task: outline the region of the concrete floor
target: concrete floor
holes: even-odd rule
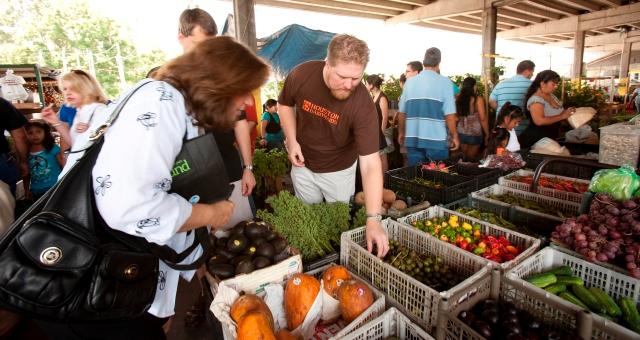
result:
[[[180,278],[178,290],[178,299],[176,303],[176,314],[172,324],[171,329],[167,335],[167,339],[170,340],[217,339],[223,339],[222,333],[219,322],[215,318],[211,312],[207,312],[207,319],[197,327],[186,327],[184,321],[184,315],[192,306],[196,301],[200,292],[200,286],[195,277],[190,283]],[[211,302],[212,298],[210,294],[207,297],[207,309]]]

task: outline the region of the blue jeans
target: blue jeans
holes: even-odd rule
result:
[[[414,166],[429,160],[438,161],[447,159],[449,156],[449,151],[446,149],[426,149],[410,147],[407,147],[407,151],[408,163],[409,166]]]
[[[9,185],[11,191],[15,196],[16,184],[20,177],[20,172],[15,162],[8,153],[6,154],[0,154],[0,180],[4,182]]]

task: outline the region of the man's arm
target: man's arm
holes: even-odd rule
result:
[[[27,136],[26,138],[26,133],[23,127],[21,127],[10,131],[17,153],[18,160],[22,177],[27,183],[29,179],[28,158],[28,149],[29,151]]]
[[[398,142],[400,146],[404,145],[405,129],[405,113],[399,111],[396,113],[396,117],[398,124]]]
[[[268,120],[262,120],[261,125],[261,140],[260,142],[263,146],[267,144],[266,141],[266,127],[269,122]]]
[[[241,154],[244,165],[252,165],[251,141],[249,125],[247,120],[243,119],[236,122],[234,129],[235,138]],[[255,178],[251,170],[243,169],[243,174],[241,182],[243,196],[247,196],[250,195],[255,185]]]
[[[490,99],[489,102],[490,107],[495,110],[497,109],[497,102],[496,100]]]
[[[293,107],[284,105],[278,103],[278,112],[280,119],[282,129],[285,135],[287,146],[287,150],[289,154],[289,158],[294,166],[304,166],[304,158],[302,154],[300,145],[297,141],[295,115]]]
[[[366,211],[368,216],[380,214],[382,203],[383,179],[381,161],[378,152],[368,155],[359,157],[361,176],[362,174],[363,189],[365,197],[365,203]],[[374,243],[377,248],[377,256],[381,258],[385,256],[389,248],[388,241],[388,237],[385,231],[377,220],[373,218],[367,218],[366,227],[367,248],[370,253],[373,249]]]

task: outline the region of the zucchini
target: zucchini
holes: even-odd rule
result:
[[[626,297],[621,297],[618,301],[621,309],[623,318],[626,322],[628,324],[629,328],[636,332],[640,333],[640,315],[638,312],[635,301],[633,299]]]
[[[618,319],[606,314],[598,314],[599,316],[608,320],[614,322],[618,323]]]
[[[570,266],[565,265],[563,266],[558,267],[546,272],[546,273],[550,273],[555,275],[572,276],[573,274],[573,272]]]
[[[605,307],[607,314],[613,317],[619,317],[622,313],[620,309],[613,299],[605,292],[601,289],[594,287],[590,287],[589,290],[596,299],[601,305]]]
[[[549,286],[545,287],[544,289],[548,292],[549,292],[553,294],[558,294],[567,290],[567,286],[563,284],[557,284],[556,282],[556,284]]]
[[[579,285],[583,286],[584,282],[581,278],[572,276],[568,276],[558,275],[556,284],[575,285]]]
[[[557,280],[556,275],[547,273],[543,273],[541,274],[537,274],[530,277],[525,280],[539,288],[543,288],[556,283]]]
[[[598,302],[598,301],[584,286],[578,285],[573,285],[572,288],[573,293],[586,305],[588,306],[590,310],[599,314],[606,313],[606,308]]]
[[[574,304],[584,309],[589,310],[589,308],[581,301],[574,295],[567,291],[559,293],[561,294],[558,295],[565,300]]]

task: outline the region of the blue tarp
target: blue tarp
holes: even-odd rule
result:
[[[261,43],[259,48],[258,55],[271,62],[274,69],[280,75],[285,76],[296,66],[301,63],[312,60],[324,60],[326,56],[328,44],[335,34],[328,32],[317,30],[313,30],[297,24],[292,24],[284,28],[268,37],[260,39]]]

